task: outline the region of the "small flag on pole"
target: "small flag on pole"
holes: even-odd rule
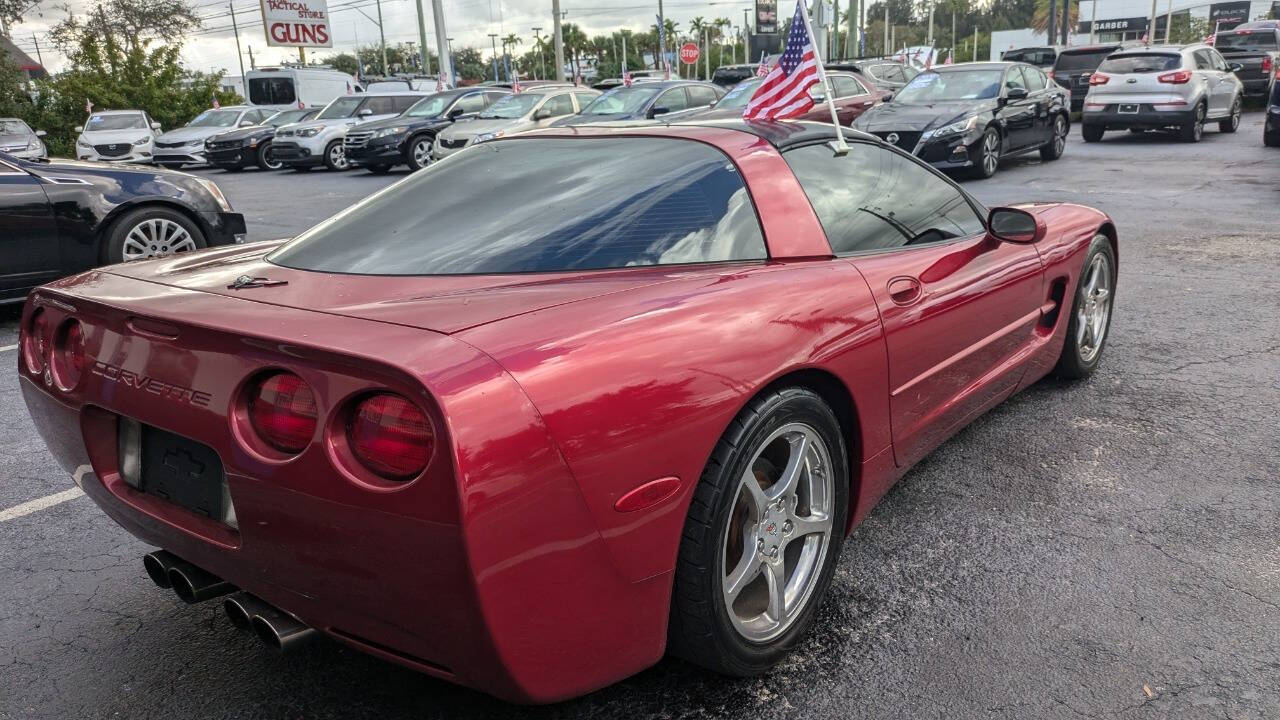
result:
[[[512,94],[518,94],[522,91],[522,87],[519,81],[518,75],[512,75]]]
[[[213,109],[220,109],[220,104],[215,92],[213,96],[213,100],[212,105]]]
[[[349,93],[348,94],[352,93],[352,86],[349,80],[346,83],[346,93]]]
[[[946,65],[953,65],[953,51],[949,50],[947,57],[943,64]]]
[[[94,105],[90,100],[86,98],[86,102],[85,107],[86,114],[91,114]]]
[[[766,77],[769,73],[769,69],[765,61],[766,56],[763,50],[762,52],[760,61],[755,73],[757,77]]]
[[[624,68],[622,74],[622,81],[624,86],[629,88],[632,84],[632,79],[628,69]]]
[[[301,110],[305,109],[306,106],[302,100],[298,100],[297,105],[297,109]]]
[[[785,50],[771,69],[748,103],[743,116],[746,120],[774,120],[798,116],[810,110],[814,103],[807,89],[819,82],[818,62],[814,47],[807,30],[807,16],[803,0],[799,0],[791,25]]]

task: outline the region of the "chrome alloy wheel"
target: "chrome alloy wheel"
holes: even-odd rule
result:
[[[1196,107],[1193,125],[1193,138],[1198,141],[1202,139],[1206,117],[1206,106],[1202,103]]]
[[[329,150],[329,157],[330,163],[336,170],[346,170],[350,166],[346,158],[342,143],[339,142],[332,145]]]
[[[283,162],[275,157],[274,150],[269,144],[263,152],[264,168],[268,170],[280,170],[283,166]]]
[[[815,429],[803,423],[790,423],[776,430],[759,445],[739,482],[722,542],[721,559],[721,588],[729,618],[736,631],[749,641],[766,642],[781,635],[794,624],[819,582],[833,530],[833,477],[829,450]]]
[[[984,171],[987,176],[993,175],[996,171],[998,167],[1000,150],[1000,138],[998,132],[989,132],[984,135],[982,150],[982,160]]]
[[[1107,331],[1111,304],[1111,293],[1110,289],[1112,278],[1110,262],[1106,256],[1099,252],[1093,259],[1083,278],[1076,318],[1077,332],[1076,341],[1081,361],[1085,363],[1092,362],[1101,349]]]
[[[153,218],[141,221],[129,230],[125,237],[122,248],[123,261],[132,261],[165,256],[175,253],[197,250],[196,241],[185,228],[176,222],[163,218]]]
[[[1054,125],[1053,151],[1057,157],[1063,154],[1067,140],[1068,131],[1068,125],[1065,117],[1058,115],[1055,120]]]
[[[431,160],[432,142],[426,139],[420,139],[414,143],[412,150],[412,155],[416,166],[420,168],[426,166]]]
[[[1241,100],[1238,96],[1234,101],[1229,122],[1231,130],[1234,131],[1239,127],[1241,121],[1242,111],[1242,105]]]

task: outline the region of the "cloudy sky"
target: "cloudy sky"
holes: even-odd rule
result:
[[[482,48],[488,56],[489,33],[516,34],[524,40],[518,51],[526,51],[533,43],[532,27],[542,27],[541,35],[549,34],[552,23],[551,0],[443,0],[447,27],[455,50],[469,46]],[[189,68],[200,70],[225,69],[229,75],[239,75],[234,38],[225,0],[193,0],[206,28],[185,42],[182,55]],[[658,4],[629,0],[561,0],[561,10],[566,13],[565,22],[576,23],[591,34],[622,28],[642,30],[653,24]],[[329,0],[334,48],[308,51],[309,58],[378,43],[377,7],[374,0]],[[45,65],[55,71],[61,68],[64,59],[45,41],[48,28],[64,15],[57,0],[45,0],[27,14],[24,22],[11,28],[11,37],[22,49],[35,58],[35,42],[39,42]],[[269,65],[296,58],[296,51],[285,48],[266,48],[258,3],[254,0],[234,0],[246,70],[249,66],[247,48],[252,47],[257,65]],[[743,22],[743,10],[753,7],[752,2],[664,0],[665,14],[685,28],[694,16],[729,18],[736,26]],[[388,45],[418,40],[415,0],[382,0],[383,23]],[[430,0],[423,0],[429,45],[435,46]],[[93,5],[87,0],[71,0],[72,11],[81,11]]]

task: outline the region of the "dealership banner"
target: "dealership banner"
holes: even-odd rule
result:
[[[773,34],[779,31],[777,12],[777,0],[756,0],[756,34]]]
[[[327,0],[260,0],[267,45],[279,47],[333,47],[328,17]]]
[[[1251,2],[1246,0],[1231,2],[1214,3],[1210,5],[1209,26],[1213,28],[1228,29],[1249,20]]]

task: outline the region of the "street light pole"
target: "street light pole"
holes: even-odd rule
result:
[[[561,20],[560,0],[552,0],[553,18],[554,49],[555,61],[555,79],[558,81],[564,81],[564,50]]]
[[[540,38],[541,27],[533,27],[532,30],[535,34],[535,49],[536,47],[538,52],[540,75],[543,76],[538,79],[544,79],[546,74],[545,72],[544,53]]]
[[[424,13],[422,4],[422,0],[416,0],[416,6],[420,45],[421,61],[421,65],[423,69],[423,74],[430,74],[430,65],[426,35]]]
[[[378,0],[377,5],[378,24],[379,28],[382,66],[382,73],[384,77],[389,76],[389,71],[387,58],[386,45],[381,6],[381,0]]]
[[[660,45],[659,49],[662,63],[665,63],[666,50],[665,41],[665,17],[663,5],[663,0],[658,0],[658,13],[659,35]],[[660,64],[660,68],[665,67],[665,64]]]
[[[445,82],[452,86],[454,79],[452,56],[449,46],[442,5],[442,0],[432,0],[434,25],[438,58],[439,74],[445,78]]]
[[[496,45],[496,39],[498,35],[493,33],[487,34],[491,39],[492,54],[491,58],[494,77],[494,81],[498,82],[498,72],[496,60],[497,56]]]

